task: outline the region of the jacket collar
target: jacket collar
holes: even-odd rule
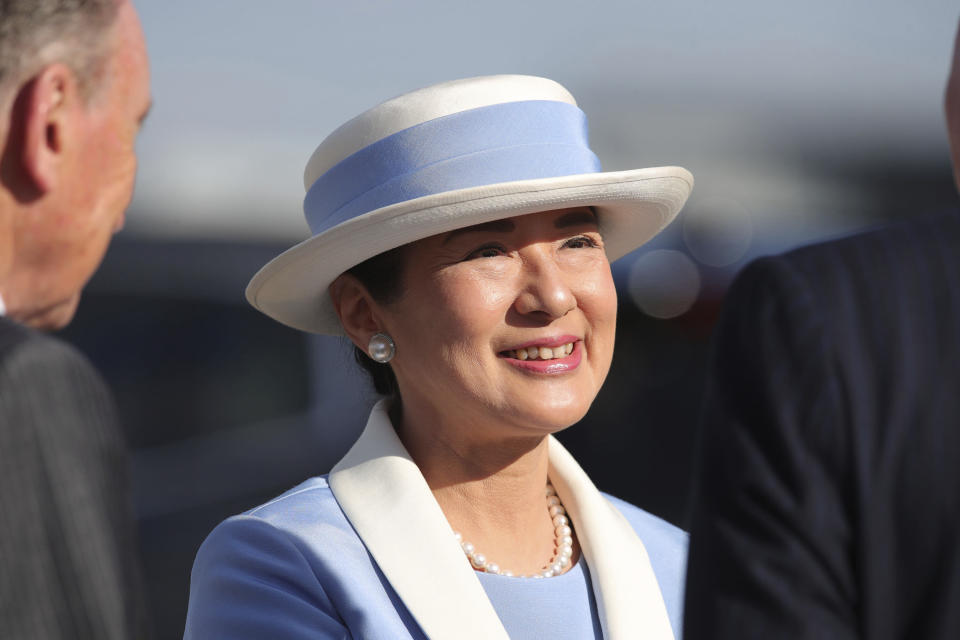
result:
[[[444,515],[419,470],[399,440],[388,417],[386,400],[377,403],[359,440],[329,474],[329,485],[338,503],[395,591],[428,637],[488,640],[509,640],[506,633],[481,584],[463,554]],[[604,637],[610,640],[631,638],[674,639],[664,603],[644,546],[626,519],[599,492],[563,445],[551,437],[549,444],[549,476],[573,522],[593,583]],[[385,523],[413,523],[409,526],[389,527]]]

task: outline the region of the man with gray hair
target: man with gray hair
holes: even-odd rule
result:
[[[92,366],[76,350],[36,330],[60,329],[72,319],[82,289],[102,259],[113,233],[121,228],[132,193],[136,164],[134,140],[151,102],[146,49],[137,15],[129,0],[0,0],[0,515],[0,638],[133,638],[144,634],[127,478],[126,455],[110,394]]]

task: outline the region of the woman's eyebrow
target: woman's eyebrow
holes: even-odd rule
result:
[[[514,231],[516,227],[514,223],[508,219],[502,219],[458,229],[449,232],[441,244],[446,246],[453,238],[467,233],[480,232],[495,232],[508,233]]]
[[[598,220],[595,212],[591,209],[582,209],[564,214],[557,217],[554,222],[555,227],[559,229],[587,224],[592,225],[598,225]]]

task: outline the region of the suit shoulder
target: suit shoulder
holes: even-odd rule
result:
[[[265,559],[275,562],[277,558],[287,559],[300,555],[292,539],[279,527],[266,520],[246,513],[232,516],[219,523],[207,536],[197,552],[193,571],[195,579],[201,572],[220,565],[242,566],[250,562],[263,563]],[[261,552],[255,553],[256,548]]]
[[[116,411],[112,395],[104,381],[88,359],[72,346],[56,338],[17,326],[5,320],[0,333],[0,421],[9,428],[16,428],[24,432],[48,434],[52,441],[65,447],[77,445],[116,447],[118,435]]]
[[[850,273],[857,275],[869,275],[876,281],[876,272],[892,274],[922,272],[939,267],[958,271],[960,263],[960,214],[951,213],[918,218],[799,248],[785,254],[781,260],[810,274],[819,274],[829,268],[827,275]]]
[[[277,523],[253,515],[241,514],[224,520],[208,536],[198,550],[191,573],[189,602],[184,638],[230,637],[234,638],[305,637],[291,631],[308,629],[322,637],[346,637],[342,624],[320,578],[324,573],[322,566],[317,564],[303,543]]]
[[[951,295],[960,288],[960,216],[952,214],[914,220],[799,248],[781,255],[759,258],[743,269],[732,283],[724,302],[724,313],[719,326],[725,337],[731,330],[750,344],[752,336],[782,325],[813,331],[822,326],[837,329],[837,336],[857,336],[866,328],[871,338],[878,342],[888,340],[890,331],[920,323],[881,323],[879,319],[898,314],[908,306],[929,325],[937,325],[937,318],[950,317],[943,313],[945,293]]]
[[[0,356],[16,348],[23,343],[29,342],[35,340],[43,339],[45,336],[7,318],[0,317]]]
[[[317,516],[332,515],[339,512],[339,506],[330,490],[326,475],[311,478],[292,488],[263,504],[246,511],[243,515],[254,517],[269,522],[280,522],[287,521],[290,516],[307,510]]]
[[[39,376],[48,381],[52,378],[84,376],[90,378],[97,384],[102,384],[102,379],[87,357],[71,345],[57,338],[28,328],[8,320],[4,320],[0,326],[0,370],[11,379],[6,382],[29,381],[34,376]]]
[[[331,548],[322,542],[332,535],[343,536],[351,539],[356,537],[349,522],[332,492],[325,475],[311,478],[276,497],[235,517],[251,522],[257,522],[292,540],[309,555],[327,555]]]
[[[306,558],[312,558],[318,550],[317,543],[328,537],[331,530],[349,527],[327,484],[325,475],[306,481],[262,505],[226,519],[211,531],[198,550],[193,573],[202,572],[211,566],[236,564],[245,565],[252,557],[259,562],[271,557],[296,565]]]

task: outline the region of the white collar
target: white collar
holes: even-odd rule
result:
[[[399,440],[388,417],[386,400],[376,404],[359,440],[329,474],[329,486],[346,515],[396,592],[428,637],[488,640],[509,639],[478,578],[469,566],[444,515],[419,470]],[[590,571],[604,636],[608,640],[639,638],[674,640],[664,601],[643,544],[625,518],[599,492],[563,445],[551,437],[549,443],[549,476],[571,518]],[[384,525],[390,522],[416,524],[393,529]]]
[[[6,309],[5,304],[3,300],[2,295],[0,295],[0,317],[4,317],[6,314]]]

